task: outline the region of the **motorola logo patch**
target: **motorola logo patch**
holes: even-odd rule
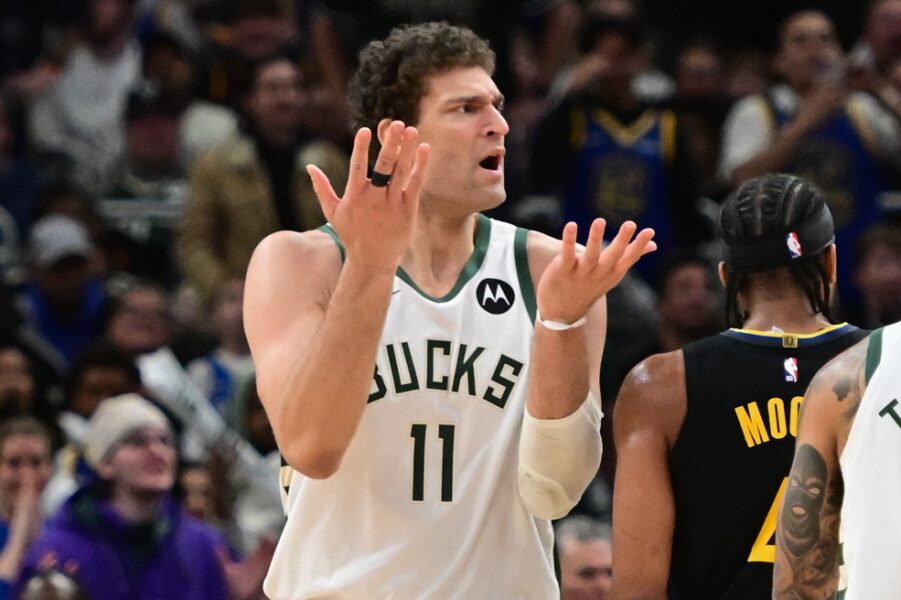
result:
[[[497,315],[507,312],[511,307],[515,300],[515,293],[513,287],[506,282],[498,279],[488,278],[481,281],[476,288],[476,295],[478,304],[489,313]]]

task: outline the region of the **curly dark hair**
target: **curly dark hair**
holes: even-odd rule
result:
[[[720,218],[721,236],[727,246],[744,243],[769,236],[812,220],[822,211],[825,204],[824,195],[816,186],[797,176],[779,173],[766,175],[747,181],[726,199]],[[824,260],[825,251],[804,256],[788,266],[760,272],[732,271],[727,261],[726,310],[730,326],[741,327],[748,316],[747,312],[739,309],[738,294],[758,278],[788,277],[795,282],[803,291],[813,310],[823,315],[830,322],[835,322],[830,304],[831,288]]]
[[[495,55],[487,42],[468,29],[450,25],[446,21],[396,27],[386,39],[370,42],[361,52],[359,65],[349,85],[348,101],[353,128],[368,127],[374,132],[383,118],[398,119],[411,126],[419,121],[419,101],[427,93],[428,77],[457,68],[481,67],[491,74],[495,68]]]

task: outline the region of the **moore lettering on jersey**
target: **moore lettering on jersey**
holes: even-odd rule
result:
[[[783,439],[789,434],[793,437],[797,436],[799,412],[804,399],[803,396],[795,396],[787,403],[782,398],[776,397],[771,398],[765,403],[752,402],[735,408],[737,419],[746,444],[750,448],[775,440]]]
[[[462,343],[455,347],[451,341],[428,339],[424,345],[424,356],[415,356],[408,341],[385,345],[384,351],[389,367],[389,373],[384,373],[376,366],[368,402],[375,402],[385,397],[390,389],[398,396],[424,389],[463,394],[484,400],[500,408],[504,408],[523,372],[524,363],[502,353],[494,356],[482,346],[470,346]],[[493,364],[490,377],[483,381],[478,380],[478,366],[489,361]]]

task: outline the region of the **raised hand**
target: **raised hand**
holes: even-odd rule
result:
[[[390,175],[387,185],[380,185],[376,175],[371,180],[366,177],[372,131],[363,127],[357,132],[351,157],[348,181],[343,198],[339,198],[325,174],[313,165],[306,167],[325,216],[345,244],[348,259],[375,268],[395,269],[410,242],[419,204],[419,192],[428,160],[429,148],[427,144],[418,144],[418,130],[399,121],[393,121],[388,128],[374,168],[375,173]]]
[[[592,304],[618,284],[640,257],[656,249],[656,243],[652,241],[655,231],[651,229],[644,229],[633,238],[638,226],[629,220],[622,225],[612,242],[602,250],[605,225],[604,219],[596,219],[592,224],[586,246],[581,252],[576,246],[577,226],[574,222],[568,223],[563,230],[562,243],[559,255],[554,258],[542,274],[537,287],[537,306],[542,319],[570,323],[574,322],[586,315]]]

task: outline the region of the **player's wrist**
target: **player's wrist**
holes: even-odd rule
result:
[[[587,314],[574,319],[565,317],[555,318],[544,318],[539,309],[536,313],[536,323],[547,329],[554,331],[564,331],[581,327],[587,323]]]

